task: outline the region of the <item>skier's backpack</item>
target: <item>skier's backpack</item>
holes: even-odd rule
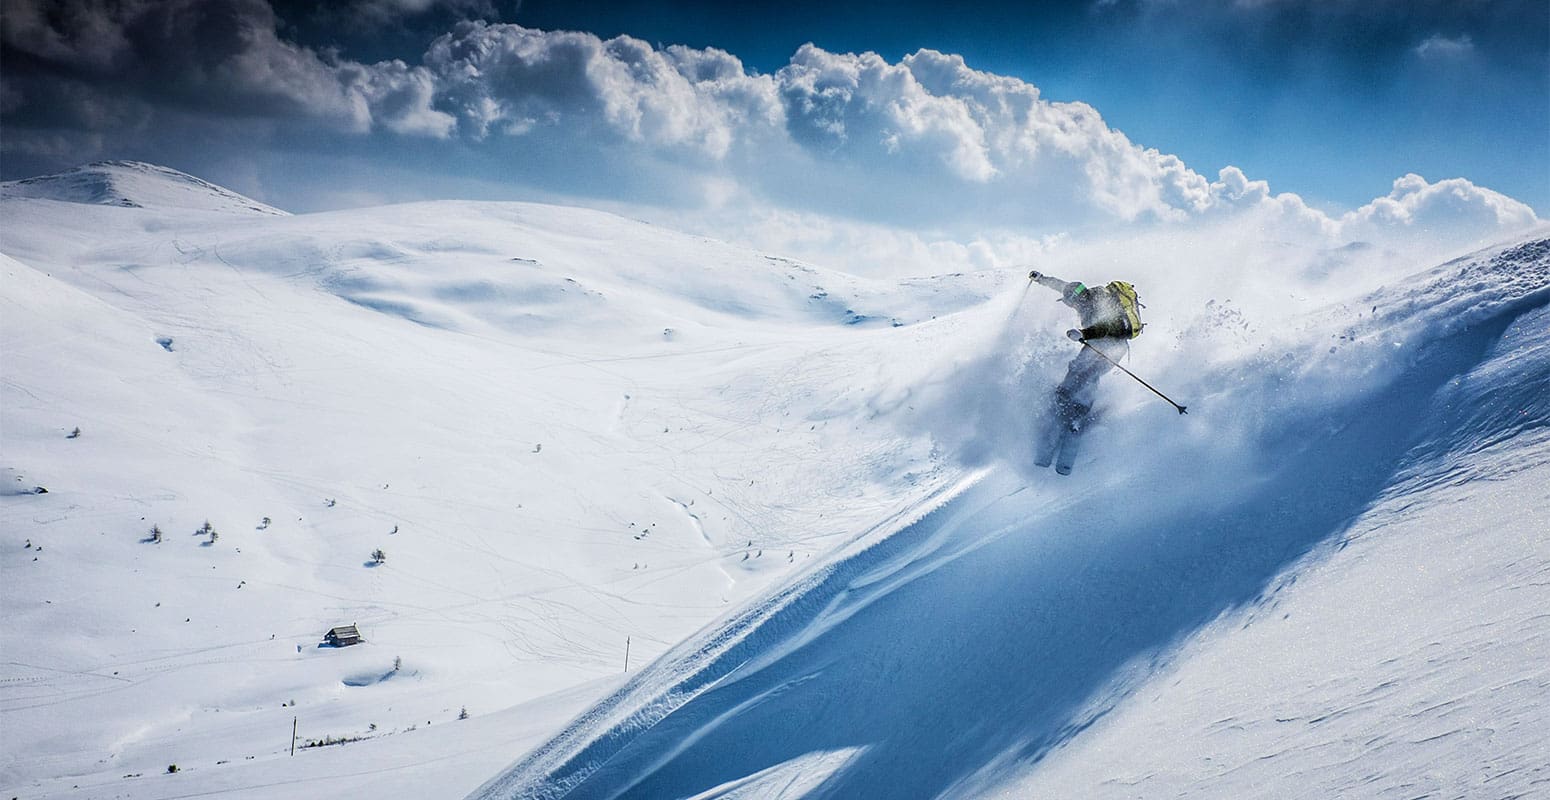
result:
[[[1141,320],[1140,309],[1144,307],[1139,301],[1137,292],[1132,284],[1122,281],[1113,281],[1107,284],[1106,288],[1119,304],[1123,314],[1127,331],[1124,337],[1133,339],[1140,335],[1145,323]]]

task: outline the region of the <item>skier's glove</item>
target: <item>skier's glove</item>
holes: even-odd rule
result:
[[[1084,342],[1085,338],[1082,332],[1076,329],[1071,329],[1066,332],[1066,336],[1073,341],[1078,342]]]
[[[1029,280],[1037,280],[1042,277],[1042,273],[1036,270],[1032,270],[1029,274]]]

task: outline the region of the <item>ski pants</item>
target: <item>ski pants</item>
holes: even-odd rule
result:
[[[1090,413],[1095,397],[1098,379],[1113,368],[1113,364],[1085,345],[1069,364],[1067,374],[1054,391],[1053,410],[1057,418],[1069,424],[1079,424],[1085,422]],[[1124,339],[1108,337],[1090,341],[1093,348],[1099,348],[1113,360],[1118,361],[1128,353],[1129,345]]]

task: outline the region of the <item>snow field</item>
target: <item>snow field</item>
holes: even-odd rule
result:
[[[1128,365],[1191,408],[1184,418],[1118,373],[1104,378],[1100,418],[1070,479],[1025,467],[1035,408],[1070,359],[1069,312],[1011,270],[877,283],[584,209],[449,201],[286,217],[177,172],[119,162],[0,190],[0,446],[0,788],[29,797],[299,796],[675,797],[1083,795],[1276,792],[1533,791],[1542,781],[1529,731],[1544,721],[1542,650],[1543,480],[1550,247],[1541,234],[1415,272],[1417,262],[1376,248],[1315,252],[1258,243],[1251,232],[1203,229],[1063,250],[1039,268],[1075,280],[1133,279],[1150,308]],[[317,646],[330,625],[359,623],[367,644],[339,650]],[[303,739],[362,738],[287,755],[293,717]]]
[[[51,792],[78,782],[274,757],[288,747],[290,717],[300,715],[302,739],[396,733],[454,719],[464,706],[477,716],[619,673],[628,637],[634,667],[884,513],[931,489],[945,474],[926,446],[865,431],[866,395],[835,397],[827,386],[861,376],[885,319],[859,319],[884,291],[809,268],[577,209],[456,204],[304,218],[209,213],[186,223],[182,212],[10,197],[6,203],[4,445],[7,484],[49,491],[3,498],[7,677],[4,784]],[[328,626],[359,623],[368,643],[339,651],[316,647]],[[718,285],[746,273],[752,289],[738,294]],[[220,537],[194,535],[208,518]]]

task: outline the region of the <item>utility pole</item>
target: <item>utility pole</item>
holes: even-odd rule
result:
[[[630,645],[630,637],[627,635],[624,665],[624,672],[628,672]]]
[[[293,758],[295,751],[295,745],[297,730],[297,725],[298,717],[293,716],[293,732],[290,749],[290,754]]]

